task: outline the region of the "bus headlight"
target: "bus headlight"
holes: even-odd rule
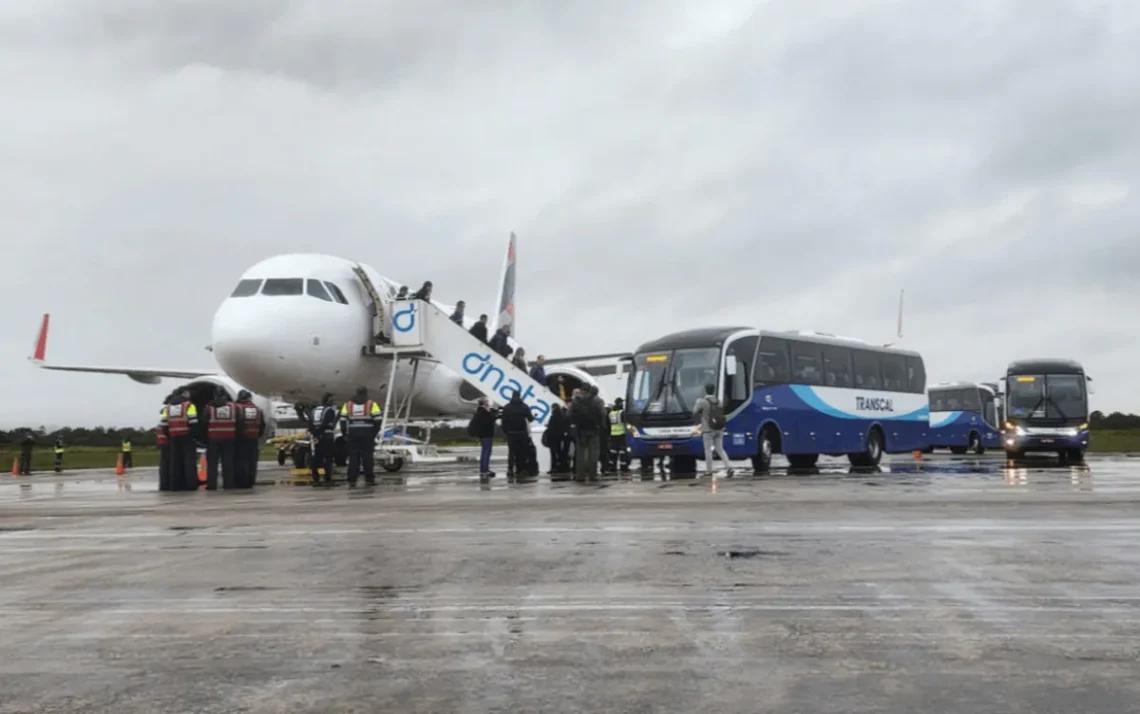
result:
[[[692,436],[701,436],[702,434],[702,428],[699,424],[698,426],[694,427],[693,431]]]

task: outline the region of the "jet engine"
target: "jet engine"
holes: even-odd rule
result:
[[[242,387],[232,380],[226,377],[218,375],[209,375],[195,378],[183,383],[190,387],[192,401],[197,405],[200,410],[213,400],[215,390],[220,387],[230,399],[235,400]],[[276,422],[274,411],[268,398],[254,394],[251,401],[262,410],[266,420],[266,430],[263,440],[273,436],[275,432]]]

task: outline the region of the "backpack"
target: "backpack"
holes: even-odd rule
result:
[[[723,430],[726,425],[726,417],[723,408],[717,399],[708,399],[707,418],[709,423],[710,429],[716,431]]]

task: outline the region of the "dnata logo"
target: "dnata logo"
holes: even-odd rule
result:
[[[407,302],[405,308],[393,313],[393,328],[398,332],[406,333],[414,329],[416,322],[416,306],[414,302]]]
[[[480,383],[489,387],[497,393],[503,401],[509,401],[514,391],[519,391],[522,399],[532,411],[538,424],[545,424],[551,410],[551,405],[548,401],[536,397],[532,385],[528,384],[524,390],[518,380],[507,378],[503,370],[491,364],[491,354],[470,352],[463,357],[462,364],[464,372]]]
[[[894,412],[892,400],[888,398],[877,398],[856,397],[856,411]]]

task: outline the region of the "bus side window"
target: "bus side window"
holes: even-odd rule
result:
[[[856,388],[868,390],[879,390],[881,381],[878,353],[862,350],[853,350],[854,371]]]
[[[914,356],[906,356],[906,362],[907,366],[909,391],[913,393],[920,394],[925,393],[926,381],[926,377],[923,363],[920,357]]]
[[[792,361],[792,383],[797,384],[817,386],[823,386],[822,352],[819,345],[811,343],[792,341],[790,342]]]
[[[906,367],[904,355],[884,353],[880,355],[883,380],[882,384],[885,391],[898,392],[905,392],[909,390],[906,377]]]
[[[789,383],[789,364],[788,345],[786,339],[767,336],[764,336],[761,340],[756,362],[756,367],[754,377],[756,387],[768,386]]]
[[[839,388],[852,388],[854,384],[854,376],[851,351],[849,348],[834,346],[824,346],[822,350],[823,356],[825,386]]]

